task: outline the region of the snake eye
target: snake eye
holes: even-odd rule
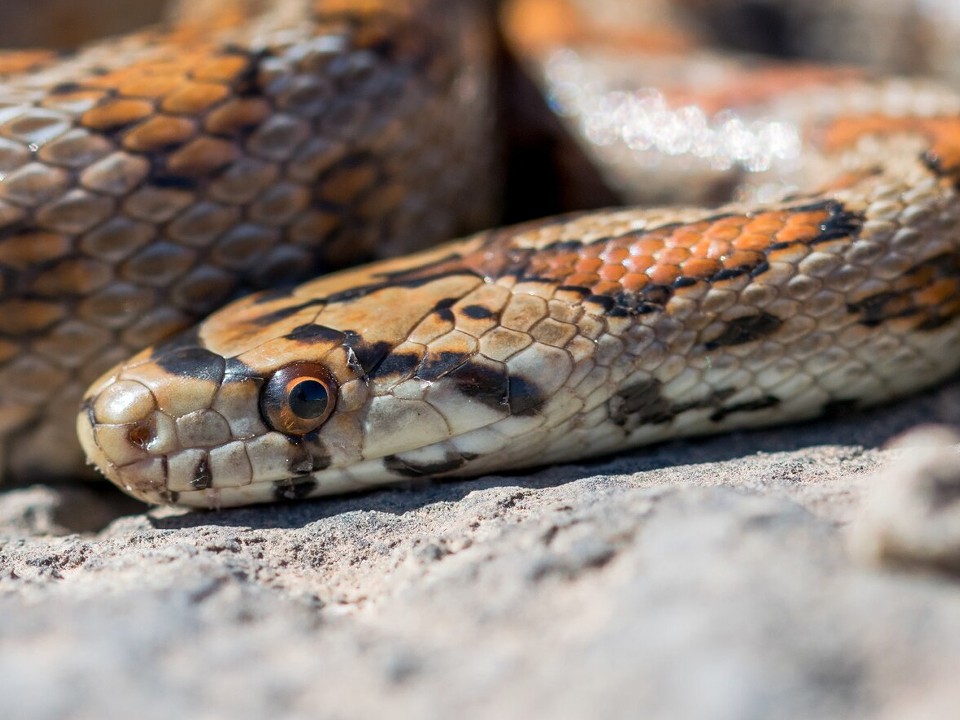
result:
[[[336,384],[323,366],[316,363],[295,363],[276,370],[261,392],[260,404],[261,412],[271,427],[280,432],[292,435],[303,435],[320,427],[333,411],[336,400]]]

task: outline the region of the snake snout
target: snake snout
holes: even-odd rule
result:
[[[212,456],[215,448],[230,445],[235,433],[218,402],[221,389],[238,384],[224,382],[225,362],[222,357],[198,347],[181,347],[167,352],[157,351],[150,357],[119,366],[93,388],[84,403],[78,421],[78,434],[90,460],[111,480],[138,497],[158,501],[181,489],[201,489],[212,485]],[[252,379],[242,378],[247,383],[253,383]]]
[[[188,502],[201,505],[218,505],[223,492],[245,494],[248,486],[281,481],[289,485],[288,477],[308,474],[327,464],[318,442],[293,438],[269,428],[260,412],[264,377],[242,365],[199,347],[179,347],[169,351],[155,350],[114,369],[90,390],[77,421],[79,437],[90,461],[109,479],[133,495],[148,502]],[[313,412],[316,399],[305,390],[296,395],[307,410]]]
[[[158,409],[158,403],[150,389],[139,381],[122,379],[108,384],[96,395],[85,400],[77,421],[78,432],[82,446],[90,459],[108,478],[119,484],[126,484],[121,476],[124,468],[146,460],[176,439],[172,420]]]

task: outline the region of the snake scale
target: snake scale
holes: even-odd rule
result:
[[[313,19],[293,31],[282,11],[268,13],[255,33],[245,21],[185,56],[135,59],[131,95],[121,88],[127,69],[107,70],[80,56],[80,79],[52,82],[39,70],[11,77],[37,111],[64,118],[23,164],[24,146],[11,147],[0,207],[11,238],[0,243],[0,262],[16,274],[6,288],[31,286],[5,303],[35,303],[0,330],[10,347],[2,369],[5,430],[22,452],[8,449],[7,467],[38,467],[51,446],[28,441],[58,436],[64,402],[91,373],[105,371],[84,395],[76,424],[83,447],[97,468],[126,491],[145,501],[211,507],[311,497],[422,477],[466,476],[593,456],[672,438],[816,417],[837,407],[877,403],[934,383],[956,370],[960,323],[960,119],[949,113],[865,113],[827,118],[808,139],[821,169],[807,188],[778,198],[719,206],[618,209],[556,217],[476,234],[435,248],[243,297],[198,324],[107,369],[128,347],[149,343],[242,287],[435,240],[463,222],[483,223],[488,153],[476,150],[489,130],[482,66],[488,59],[468,4],[351,2],[279,3]],[[95,321],[78,311],[92,296],[142,292],[159,301],[148,309],[122,302]],[[47,298],[46,272],[69,262],[57,275],[79,303]],[[154,62],[171,65],[176,81],[152,87]],[[258,241],[265,228],[284,250],[275,262]],[[48,148],[80,134],[63,164]],[[85,331],[56,328],[99,327],[100,342],[87,344]],[[225,280],[235,238],[242,259]],[[42,140],[46,124],[37,120],[27,126]],[[347,88],[330,78],[341,64]]]

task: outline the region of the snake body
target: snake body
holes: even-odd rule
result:
[[[116,483],[144,501],[225,506],[354,490],[421,476],[465,476],[597,455],[675,437],[816,417],[840,406],[875,404],[933,383],[957,369],[960,334],[960,201],[960,119],[871,117],[835,121],[822,141],[845,171],[823,189],[771,202],[713,208],[624,209],[560,217],[481,234],[401,259],[384,261],[309,282],[293,290],[255,294],[216,313],[192,332],[143,352],[108,373],[89,390],[78,420],[81,441],[96,465]]]
[[[108,368],[145,346],[190,325],[244,290],[299,280],[345,265],[421,248],[488,224],[492,207],[491,154],[473,151],[491,145],[491,51],[486,10],[476,0],[276,0],[222,0],[172,27],[111,40],[70,55],[39,52],[0,53],[0,470],[20,481],[77,474],[84,467],[72,420],[85,387]]]

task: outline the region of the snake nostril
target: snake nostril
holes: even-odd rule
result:
[[[127,437],[130,443],[143,450],[147,450],[148,446],[154,437],[154,433],[152,429],[146,425],[142,424],[138,424],[129,430]]]

